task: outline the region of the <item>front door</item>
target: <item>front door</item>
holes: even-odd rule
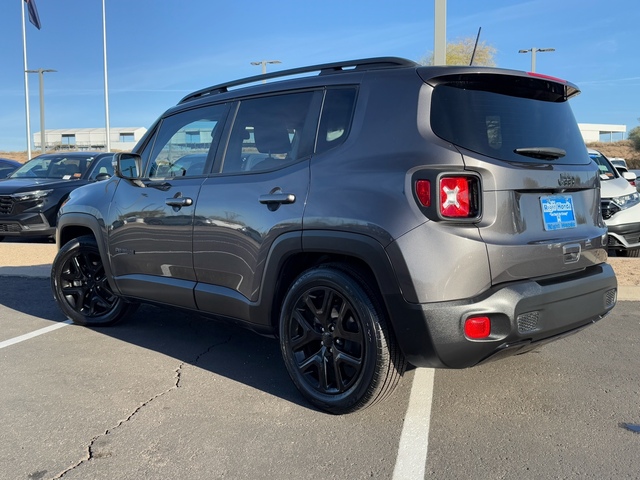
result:
[[[148,155],[144,178],[140,181],[120,180],[110,208],[109,249],[114,276],[120,290],[124,295],[137,296],[195,309],[193,290],[196,281],[192,255],[192,245],[194,214],[201,186],[211,168],[228,108],[225,104],[182,112],[165,118],[143,152],[143,159]]]

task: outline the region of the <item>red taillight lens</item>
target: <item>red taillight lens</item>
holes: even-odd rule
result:
[[[458,218],[462,217],[466,218],[476,215],[471,206],[472,177],[461,176],[459,177],[444,177],[440,179],[439,189],[440,203],[440,213],[443,217]]]
[[[466,336],[470,339],[484,339],[490,336],[491,330],[491,322],[489,317],[483,316],[473,316],[475,317],[470,317],[465,320],[464,328],[464,332]]]
[[[421,205],[425,207],[429,207],[431,203],[430,180],[418,180],[416,183],[416,194]]]

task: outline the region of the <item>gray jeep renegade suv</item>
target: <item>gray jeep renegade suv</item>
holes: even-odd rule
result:
[[[52,290],[61,310],[77,324],[96,326],[112,324],[131,313],[139,301],[168,305],[234,320],[258,332],[278,336],[288,373],[303,395],[318,408],[343,414],[372,404],[392,393],[406,366],[461,368],[528,350],[582,328],[604,317],[615,306],[617,283],[607,259],[607,235],[600,211],[598,169],[589,157],[567,100],[580,92],[566,81],[524,72],[478,67],[424,67],[400,58],[377,58],[307,67],[243,79],[197,91],[163,114],[132,152],[115,155],[116,173],[110,180],[75,190],[60,211],[57,236],[60,249],[52,268]]]

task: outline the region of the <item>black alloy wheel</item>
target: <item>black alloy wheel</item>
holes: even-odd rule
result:
[[[328,266],[315,268],[302,274],[290,288],[283,304],[280,326],[280,340],[283,357],[291,378],[304,396],[317,407],[332,413],[347,413],[366,407],[387,396],[395,387],[405,368],[405,362],[396,345],[373,291],[354,272]]]
[[[54,297],[62,311],[76,324],[91,326],[107,326],[115,323],[134,311],[137,305],[128,303],[120,297],[114,294],[109,284],[95,239],[89,236],[85,236],[73,240],[63,246],[58,253],[53,263],[51,277],[51,284]]]

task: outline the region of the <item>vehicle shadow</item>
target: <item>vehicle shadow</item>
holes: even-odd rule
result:
[[[262,336],[232,324],[214,321],[196,313],[186,312],[166,307],[143,305],[132,316],[113,326],[91,329],[100,334],[172,357],[180,361],[228,378],[303,407],[314,410],[301,395],[291,381],[282,360],[277,340]],[[57,322],[65,321],[66,317],[59,310],[53,299],[48,278],[0,277],[0,305],[30,315]]]

